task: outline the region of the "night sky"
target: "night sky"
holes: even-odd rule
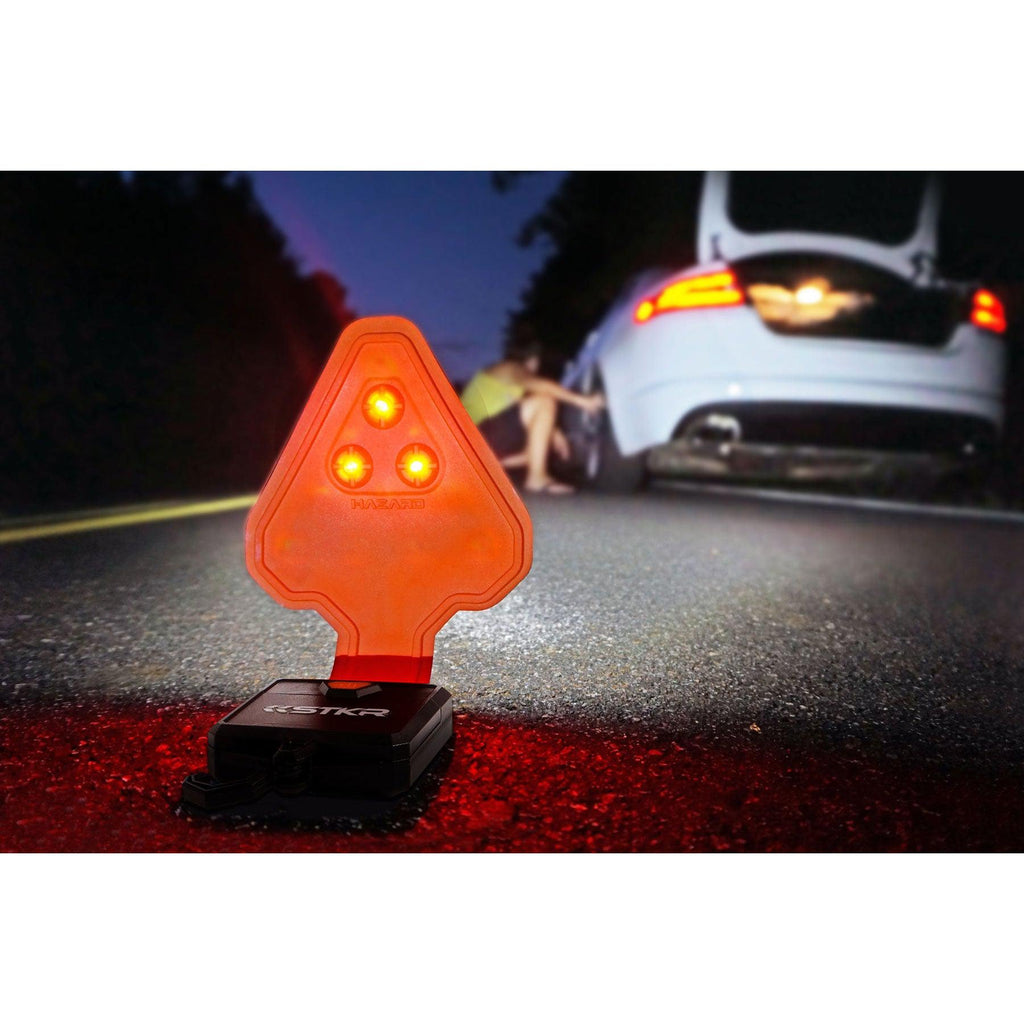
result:
[[[514,244],[519,227],[540,208],[559,182],[562,174],[548,172],[524,175],[508,193],[497,193],[485,172],[259,172],[252,175],[259,197],[278,226],[284,231],[303,270],[328,269],[347,287],[349,304],[360,315],[399,314],[418,324],[452,380],[461,380],[497,357],[506,315],[547,253],[539,243],[526,250]]]

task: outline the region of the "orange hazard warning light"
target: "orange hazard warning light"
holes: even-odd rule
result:
[[[339,633],[331,681],[429,682],[435,634],[456,611],[483,609],[496,604],[528,574],[532,557],[532,528],[528,513],[497,459],[469,417],[417,327],[400,317],[356,320],[342,334],[246,523],[246,558],[249,572],[281,605],[316,609]]]

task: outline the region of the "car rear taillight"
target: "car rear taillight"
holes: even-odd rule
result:
[[[992,293],[981,288],[974,293],[970,320],[975,326],[1001,334],[1005,332],[1007,325],[1003,303]]]
[[[659,314],[678,310],[740,305],[744,302],[744,296],[732,270],[725,270],[709,274],[678,279],[668,284],[655,295],[643,299],[634,309],[634,320],[638,323],[644,323]]]

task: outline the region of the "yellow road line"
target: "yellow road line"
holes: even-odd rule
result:
[[[257,494],[249,494],[230,498],[201,502],[154,506],[140,506],[119,512],[44,524],[4,527],[0,524],[0,544],[11,543],[39,538],[119,527],[166,520],[198,516],[249,508],[254,504]]]

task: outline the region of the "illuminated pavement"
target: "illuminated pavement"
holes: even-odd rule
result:
[[[495,610],[457,615],[439,634],[433,679],[453,692],[457,710],[455,746],[412,794],[379,817],[350,807],[330,821],[289,824],[188,818],[176,806],[181,777],[203,764],[203,736],[216,717],[275,678],[321,676],[332,662],[334,634],[314,613],[282,610],[249,579],[243,566],[241,511],[0,545],[0,771],[0,848],[28,850],[483,850],[914,850],[1024,849],[1024,525],[663,492],[630,499],[534,499],[535,559],[532,575]]]

